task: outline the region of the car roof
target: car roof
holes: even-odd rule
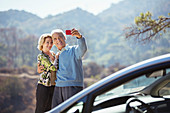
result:
[[[62,111],[66,108],[68,107],[73,103],[77,101],[87,95],[93,91],[110,82],[129,73],[133,73],[131,72],[142,69],[146,67],[152,66],[158,64],[166,63],[166,62],[170,63],[170,54],[167,54],[163,55],[149,59],[135,64],[123,69],[112,74],[105,78],[90,86],[73,96],[61,104],[49,111],[51,113],[55,112],[56,113],[56,111]]]

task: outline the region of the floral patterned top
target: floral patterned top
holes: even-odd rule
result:
[[[40,63],[40,65],[44,66],[43,72],[41,74],[40,72],[40,77],[38,83],[41,84],[45,85],[46,86],[51,86],[51,81],[50,83],[51,75],[51,71],[56,71],[57,70],[53,64],[53,62],[51,61],[49,56],[42,52],[37,56],[38,63]],[[51,52],[54,57],[55,57],[55,54],[52,52]]]

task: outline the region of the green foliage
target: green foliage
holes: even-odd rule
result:
[[[8,60],[6,57],[5,58],[7,49],[5,45],[6,44],[0,43],[0,54],[1,52],[0,57],[0,68],[8,66],[5,64],[7,64],[7,60]]]
[[[2,56],[0,56],[0,68],[8,66],[5,64],[7,64],[7,60],[6,57]]]
[[[126,27],[125,30],[125,34],[126,38],[128,38],[132,37],[136,38],[140,41],[150,40],[154,38],[154,37],[157,38],[161,36],[162,36],[163,33],[167,33],[166,32],[170,26],[170,19],[169,17],[161,16],[160,16],[156,19],[152,19],[152,14],[149,12],[144,13],[146,14],[142,13],[141,12],[140,16],[135,17],[135,22],[136,26]]]
[[[23,65],[34,66],[36,65],[34,63],[36,62],[38,53],[37,44],[38,38],[32,35],[24,35],[24,32],[19,30],[15,28],[1,28],[0,31],[0,53],[1,51],[0,58],[0,62],[4,64],[0,66],[3,67],[8,66],[9,68],[13,68],[22,67]]]
[[[157,20],[156,18],[156,20],[151,18],[152,16],[153,15],[149,12],[146,12],[146,14],[142,13],[141,12],[140,16],[135,18],[135,23],[139,28],[142,27],[144,28],[144,29],[139,29],[141,30],[145,30],[145,29],[146,28],[150,27],[153,33],[157,33],[162,30],[163,30],[165,34],[166,30],[165,28],[166,28],[170,27],[170,21],[169,23],[170,18],[163,16],[159,16]]]

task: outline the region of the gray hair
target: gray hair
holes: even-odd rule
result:
[[[67,38],[66,35],[63,31],[64,30],[58,29],[54,29],[53,31],[52,29],[51,36],[56,33],[62,33],[66,41]]]

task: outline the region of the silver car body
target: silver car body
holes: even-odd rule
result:
[[[123,69],[119,71],[114,73],[107,77],[92,85],[83,90],[70,98],[61,104],[49,111],[46,113],[59,113],[63,111],[73,104],[74,103],[80,99],[84,97],[92,92],[108,83],[113,82],[121,78],[122,77],[127,76],[131,76],[132,79],[134,75],[132,74],[129,75],[129,73],[132,73],[139,70],[145,70],[153,66],[157,66],[157,67],[154,68],[159,68],[159,66],[156,65],[161,65],[170,67],[170,54],[165,54],[167,55],[164,55],[149,59],[138,63]],[[121,82],[120,84],[116,85],[118,86],[122,84]]]

